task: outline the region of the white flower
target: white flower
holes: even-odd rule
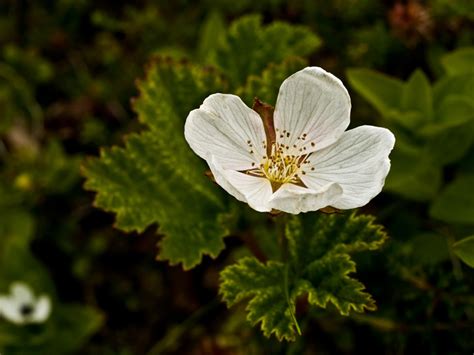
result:
[[[190,112],[185,123],[185,138],[195,153],[207,161],[217,183],[235,198],[248,204],[257,211],[267,212],[273,209],[295,214],[316,210],[329,206],[339,209],[351,209],[365,205],[381,191],[390,168],[389,154],[395,143],[394,135],[387,129],[371,126],[363,126],[345,131],[349,124],[351,104],[349,94],[340,80],[333,75],[318,67],[307,67],[286,79],[281,86],[272,120],[262,120],[259,114],[245,105],[240,98],[234,95],[217,93],[206,98],[200,108]]]
[[[6,320],[18,325],[36,323],[42,323],[46,321],[51,313],[51,301],[49,297],[45,295],[35,298],[31,288],[23,282],[15,282],[10,287],[10,295],[0,295],[0,315]]]

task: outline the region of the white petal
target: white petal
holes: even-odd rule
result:
[[[330,183],[317,189],[310,189],[292,184],[284,184],[275,192],[270,200],[270,206],[274,209],[293,214],[298,214],[302,212],[314,211],[326,207],[338,199],[343,193],[342,188],[336,183]]]
[[[266,139],[263,123],[259,115],[244,104],[240,98],[234,95],[224,94],[214,94],[206,98],[200,108],[190,112],[185,122],[185,138],[195,153],[209,162],[210,156],[214,156],[221,166],[226,169],[241,170],[251,169],[252,163],[259,164],[265,153],[264,146]]]
[[[338,140],[349,124],[351,104],[349,94],[340,80],[330,73],[318,67],[307,67],[286,79],[281,85],[274,114],[274,122],[277,133],[277,140],[290,148],[290,154],[307,153],[325,148]]]
[[[309,187],[314,189],[331,182],[336,182],[342,186],[343,196],[330,206],[342,209],[350,209],[360,207],[366,204],[381,191],[390,168],[390,161],[388,156],[395,143],[395,136],[388,130],[383,128],[370,126],[361,126],[344,133],[339,141],[323,150],[313,153],[309,158],[310,166],[305,170],[306,174],[301,176],[302,181]],[[309,168],[314,167],[314,172]]]
[[[16,282],[12,284],[10,288],[11,292],[11,297],[19,304],[30,304],[34,302],[34,296],[32,291],[30,287],[26,284],[22,282]]]
[[[240,201],[248,203],[250,207],[260,212],[267,212],[271,211],[271,207],[268,206],[268,202],[272,194],[272,190],[270,182],[267,179],[248,175],[234,170],[225,169],[218,165],[216,159],[211,159],[209,163],[210,168],[217,183],[230,194]]]
[[[25,322],[25,318],[23,316],[20,312],[20,304],[17,303],[15,299],[7,297],[0,297],[0,315],[4,317],[6,320],[16,324],[22,324]]]
[[[41,323],[47,320],[51,312],[51,301],[49,297],[45,295],[42,295],[38,300],[35,306],[35,308],[34,312],[31,316],[31,322],[40,323]]]

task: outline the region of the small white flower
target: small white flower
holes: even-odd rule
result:
[[[42,323],[47,320],[51,312],[51,301],[49,297],[45,295],[35,298],[33,292],[29,286],[22,282],[15,282],[10,287],[10,295],[0,295],[0,315],[6,320],[18,325],[36,323]]]
[[[381,191],[390,168],[389,154],[395,143],[394,135],[388,129],[371,126],[363,126],[345,131],[349,124],[351,104],[349,94],[340,80],[333,75],[318,67],[307,67],[286,79],[281,86],[272,120],[264,122],[257,112],[247,107],[240,98],[234,95],[217,93],[208,97],[199,108],[190,112],[185,123],[185,138],[195,153],[207,161],[217,183],[233,196],[258,211],[267,212],[273,209],[295,214],[316,210],[329,206],[339,209],[350,209],[360,207],[366,204]]]

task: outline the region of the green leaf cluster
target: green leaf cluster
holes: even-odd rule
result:
[[[183,134],[184,121],[190,111],[200,105],[206,96],[212,93],[225,90],[225,84],[215,71],[182,62],[176,62],[166,59],[156,59],[148,69],[146,79],[138,83],[140,95],[133,103],[140,121],[148,127],[144,132],[130,135],[126,140],[125,147],[116,147],[102,150],[100,158],[91,159],[84,164],[83,171],[87,179],[85,187],[98,192],[96,198],[96,206],[117,214],[116,227],[128,232],[135,231],[141,232],[151,225],[156,223],[164,237],[160,243],[159,259],[169,260],[171,264],[182,263],[185,269],[191,268],[200,262],[204,253],[214,257],[225,247],[222,238],[228,234],[229,216],[225,201],[219,191],[204,174],[206,167],[203,161],[193,153],[186,143]]]
[[[350,257],[353,253],[380,248],[386,237],[380,225],[375,224],[372,216],[349,214],[338,214],[328,215],[311,213],[306,215],[289,217],[284,231],[287,242],[287,254],[280,260],[269,260],[264,263],[254,258],[249,257],[241,259],[234,265],[228,266],[221,274],[221,283],[220,292],[227,305],[231,306],[244,299],[249,299],[247,307],[249,321],[253,324],[259,324],[265,336],[275,335],[279,340],[295,340],[296,333],[300,331],[295,317],[297,300],[306,295],[309,305],[325,308],[331,303],[341,315],[348,315],[350,311],[361,312],[375,309],[375,303],[369,294],[364,291],[365,287],[350,275],[357,270],[355,263]]]
[[[469,60],[472,49],[462,49],[444,57],[442,61],[448,73],[432,85],[426,75],[418,69],[405,82],[368,69],[350,69],[347,73],[349,81],[353,88],[377,110],[386,125],[393,130],[397,138],[397,144],[392,156],[392,169],[386,184],[386,188],[408,199],[420,201],[430,201],[437,197],[442,183],[443,167],[460,161],[470,149],[474,140],[474,74],[470,68]]]
[[[216,50],[215,63],[229,78],[232,88],[237,88],[245,83],[249,75],[260,75],[269,63],[280,63],[289,57],[297,56],[304,57],[314,52],[321,44],[321,40],[308,27],[293,25],[283,22],[275,21],[268,25],[263,25],[261,15],[248,15],[240,18],[233,22],[221,42],[222,43]]]

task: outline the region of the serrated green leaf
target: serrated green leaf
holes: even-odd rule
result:
[[[288,304],[284,296],[285,292],[283,280],[285,269],[285,265],[280,262],[271,261],[265,265],[254,258],[241,258],[237,264],[226,268],[221,274],[222,283],[221,281],[220,291],[223,298],[229,307],[243,299],[251,297],[251,300],[246,308],[248,312],[247,319],[254,325],[261,322],[261,328],[267,338],[273,333],[279,340],[286,339],[290,340],[294,338],[295,327],[292,321],[291,312],[294,312],[294,302],[291,306],[293,309],[290,311]]]
[[[416,70],[404,85],[401,100],[401,111],[408,112],[414,111],[422,114],[421,118],[419,122],[414,122],[414,124],[420,124],[433,118],[433,97],[430,82],[424,73],[420,70]]]
[[[221,274],[222,281],[220,293],[229,307],[244,299],[250,298],[247,308],[249,321],[253,324],[259,323],[265,336],[275,335],[279,340],[294,340],[299,329],[295,319],[295,306],[297,298],[306,295],[311,305],[325,308],[331,302],[341,314],[346,315],[352,310],[358,312],[375,309],[375,303],[369,294],[365,292],[363,284],[348,275],[355,272],[355,263],[350,259],[350,254],[366,250],[374,250],[380,247],[386,237],[380,226],[374,224],[372,216],[355,216],[354,214],[338,215],[313,214],[289,217],[285,230],[288,241],[288,259],[284,261],[268,261],[265,265],[254,258],[243,258],[235,265],[227,267]]]
[[[458,177],[445,188],[434,201],[430,209],[430,216],[448,223],[474,224],[474,196],[472,193],[472,188],[474,185],[474,175],[464,175]]]
[[[474,72],[474,47],[464,47],[456,50],[443,56],[441,62],[444,68],[448,75],[455,75],[465,73]]]
[[[137,85],[141,95],[133,101],[133,106],[138,115],[138,119],[152,129],[162,138],[173,137],[180,137],[184,142],[183,129],[185,120],[190,110],[200,106],[204,98],[210,94],[221,91],[226,91],[226,84],[218,73],[213,68],[193,65],[182,61],[178,62],[168,58],[155,58],[149,65],[145,80],[138,81]],[[174,143],[169,139],[162,144]]]
[[[354,69],[356,68],[347,70],[347,77],[352,87],[363,97],[374,106],[377,111],[384,117],[388,117],[391,112],[399,110],[403,89],[403,81],[369,69]]]
[[[372,310],[376,309],[375,303],[371,296],[364,291],[365,287],[362,283],[350,277],[349,274],[356,271],[356,265],[347,254],[339,255],[328,255],[312,263],[307,267],[306,272],[305,280],[298,285],[299,293],[307,292],[309,304],[324,308],[331,302],[339,311],[343,315],[348,315],[352,309],[357,312],[364,312],[365,309]]]
[[[189,148],[184,139],[183,128],[187,113],[201,103],[206,96],[221,89],[223,84],[215,72],[183,63],[176,63],[169,60],[158,60],[149,68],[146,80],[139,83],[140,96],[135,102],[134,107],[141,121],[149,126],[151,130],[129,136],[123,149],[116,147],[102,151],[99,159],[91,159],[84,164],[83,171],[87,178],[85,188],[97,192],[95,203],[98,207],[116,213],[116,226],[125,231],[141,231],[156,222],[164,237],[160,243],[159,259],[169,260],[171,264],[182,263],[185,269],[191,268],[200,262],[203,253],[215,258],[224,246],[222,239],[228,232],[226,206],[220,193],[204,175],[205,165]]]
[[[474,236],[469,236],[471,237],[468,237],[458,241],[452,245],[453,250],[456,255],[464,262],[472,268],[474,268]]]
[[[306,265],[314,260],[322,257],[328,253],[348,254],[365,250],[376,250],[382,245],[386,237],[380,225],[376,225],[372,216],[364,215],[356,216],[353,214],[334,214],[328,215],[320,214],[316,215],[311,214],[304,215],[300,218],[290,218],[286,231],[289,242],[290,252],[293,260],[297,261],[301,264],[294,266],[298,269],[302,268]]]
[[[272,63],[264,70],[260,76],[254,75],[249,76],[244,86],[240,87],[235,93],[240,97],[250,106],[252,106],[253,100],[256,97],[263,101],[272,105],[276,105],[276,100],[279,90],[279,88],[284,80],[291,75],[307,66],[307,60],[297,57],[290,57],[281,63],[277,64]]]
[[[260,74],[269,63],[280,63],[285,59],[291,56],[305,56],[315,51],[321,44],[320,39],[305,26],[299,26],[277,21],[266,26],[262,25],[262,19],[260,15],[247,15],[233,22],[229,29],[224,45],[218,50],[216,63],[229,78],[234,88],[237,88],[244,84],[248,76]]]

